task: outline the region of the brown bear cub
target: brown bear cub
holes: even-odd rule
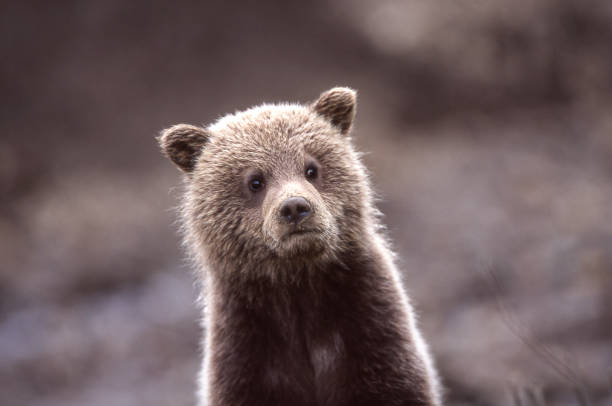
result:
[[[165,130],[159,139],[163,153],[185,173],[186,190],[182,210],[185,239],[198,264],[203,291],[205,338],[205,355],[200,380],[200,405],[215,406],[280,405],[303,406],[334,406],[439,405],[441,401],[435,371],[406,296],[401,287],[398,273],[382,233],[365,169],[348,136],[356,109],[356,93],[349,88],[332,88],[311,105],[263,105],[225,117],[206,128],[180,124]]]

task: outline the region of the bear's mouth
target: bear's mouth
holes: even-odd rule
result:
[[[276,251],[283,257],[299,257],[308,256],[312,259],[316,257],[321,253],[325,251],[324,234],[320,230],[308,228],[310,229],[295,229],[288,231],[282,235],[277,248],[280,251]]]
[[[293,230],[289,232],[285,235],[285,238],[289,238],[295,236],[300,236],[310,234],[312,234],[316,232],[315,230],[305,229],[299,229],[297,230]]]

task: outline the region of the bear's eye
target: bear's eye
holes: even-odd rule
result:
[[[260,177],[254,177],[249,180],[248,185],[249,188],[251,192],[257,192],[261,191],[264,187],[265,185],[263,179]]]
[[[313,165],[310,165],[306,168],[305,173],[305,177],[310,180],[312,180],[316,179],[318,175],[318,171],[317,167]]]

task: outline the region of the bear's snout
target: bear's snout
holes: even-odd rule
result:
[[[297,225],[312,214],[311,204],[303,197],[290,197],[282,202],[279,209],[279,215],[281,222],[289,224]]]
[[[317,190],[311,183],[297,180],[291,180],[287,182],[272,183],[268,189],[262,207],[261,214],[263,218],[262,230],[266,245],[274,251],[276,255],[287,258],[308,255],[312,258],[318,253],[323,253],[332,251],[336,245],[338,234],[336,222]]]

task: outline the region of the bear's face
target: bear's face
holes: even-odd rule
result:
[[[187,175],[187,194],[184,208],[188,232],[196,236],[208,256],[230,257],[248,262],[287,259],[294,263],[299,259],[331,258],[348,243],[350,233],[354,233],[362,213],[363,171],[347,136],[355,110],[355,95],[352,90],[340,88],[327,91],[311,106],[285,105],[265,105],[225,117],[206,129],[183,125],[173,127],[165,132],[160,139],[163,150]]]

